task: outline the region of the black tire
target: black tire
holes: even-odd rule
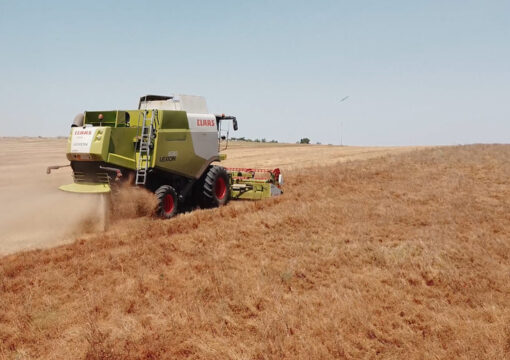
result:
[[[229,200],[230,193],[229,188],[229,177],[227,172],[224,167],[218,166],[211,166],[207,172],[203,182],[202,192],[203,202],[204,207],[217,207],[225,205]]]
[[[155,194],[158,200],[158,204],[157,206],[156,213],[160,218],[168,219],[176,215],[178,210],[178,196],[176,190],[172,186],[168,185],[162,185],[156,190]]]

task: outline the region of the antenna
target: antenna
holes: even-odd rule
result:
[[[340,120],[340,146],[343,146],[343,122],[344,121]],[[345,100],[349,99],[350,96],[346,96],[341,99],[340,99],[339,103],[344,102]]]

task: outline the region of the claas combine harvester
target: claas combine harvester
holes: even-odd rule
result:
[[[220,153],[220,146],[226,147],[231,121],[234,131],[238,128],[235,116],[209,114],[204,97],[186,95],[172,96],[146,95],[141,98],[137,110],[87,111],[76,116],[73,122],[67,146],[67,157],[69,165],[48,167],[48,174],[54,169],[68,166],[72,167],[74,183],[59,187],[64,191],[89,194],[100,194],[109,201],[121,184],[129,184],[147,189],[154,193],[158,201],[156,214],[163,218],[170,218],[180,211],[198,207],[207,208],[225,205],[231,199],[262,199],[282,194],[282,176],[279,169],[272,170],[239,168],[226,168],[213,163],[223,160],[227,157]]]

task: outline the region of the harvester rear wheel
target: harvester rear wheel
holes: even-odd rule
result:
[[[176,190],[172,186],[168,185],[162,185],[156,190],[155,194],[158,200],[157,213],[159,217],[168,219],[176,215],[178,208],[178,196]]]
[[[229,201],[229,177],[227,172],[224,167],[218,166],[211,166],[208,171],[205,177],[202,191],[204,203],[205,207],[216,207],[224,205]]]

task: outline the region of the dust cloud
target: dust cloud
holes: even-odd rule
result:
[[[115,192],[112,198],[111,210],[112,214],[111,218],[112,220],[132,218],[144,216],[152,216],[157,205],[157,200],[153,193],[144,188],[139,188],[127,185],[121,187],[120,190]]]
[[[27,250],[37,248],[50,247],[74,241],[76,235],[98,231],[102,229],[104,218],[104,206],[100,196],[66,193],[55,189],[37,193],[27,192],[18,194],[15,201],[3,207],[0,213],[0,256],[20,250]]]

